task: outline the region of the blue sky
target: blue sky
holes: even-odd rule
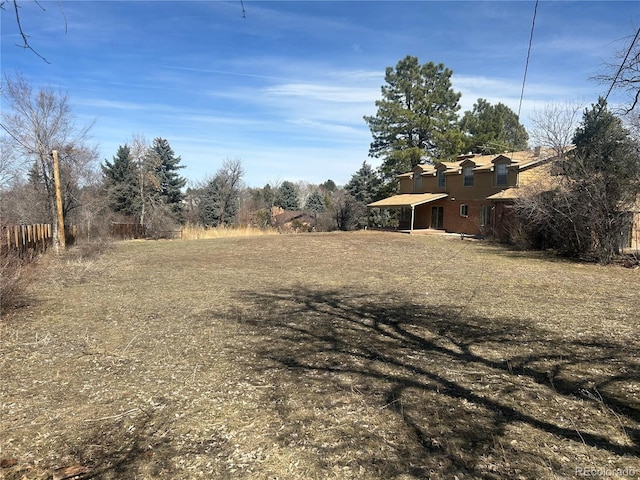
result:
[[[453,71],[453,89],[462,93],[461,114],[482,96],[492,103],[503,102],[517,112],[535,1],[464,2],[318,1],[244,1],[245,19],[240,1],[41,1],[44,11],[34,1],[21,1],[22,24],[32,46],[51,63],[47,64],[30,52],[15,46],[20,40],[10,7],[2,13],[1,64],[3,75],[23,74],[35,87],[48,86],[68,93],[79,125],[95,121],[91,139],[98,145],[101,160],[113,158],[119,145],[129,142],[134,135],[166,138],[186,167],[182,172],[192,182],[213,174],[227,158],[243,160],[246,184],[255,187],[281,180],[345,183],[365,160],[377,167],[378,160],[367,158],[371,134],[362,116],[375,114],[385,69],[410,54],[425,62],[443,63]],[[528,128],[530,113],[550,102],[593,102],[609,88],[589,80],[626,45],[624,40],[640,26],[640,8],[636,1],[575,2],[539,1],[532,48],[520,121]]]

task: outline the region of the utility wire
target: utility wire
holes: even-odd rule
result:
[[[35,151],[24,143],[15,135],[2,123],[0,121],[0,128],[2,128],[6,132],[21,146],[29,153],[35,153]]]
[[[633,48],[640,35],[640,29],[639,27],[635,34],[634,38],[629,47],[620,66],[617,71],[607,93],[605,96],[605,103],[607,100],[609,95],[615,86],[619,76],[622,71]]]
[[[531,28],[529,41],[526,60],[521,92],[520,97],[517,116],[519,121],[520,116],[525,87],[528,68],[532,44],[538,5],[538,0],[536,0],[534,10]]]
[[[536,0],[533,15],[529,41],[528,46],[522,85],[519,102],[516,120],[519,124],[520,121],[521,109],[523,100],[527,74],[534,33],[536,16],[537,16],[538,0]],[[514,135],[513,142],[511,150],[511,156],[512,158],[515,150],[515,146],[517,142],[517,125],[514,129]]]

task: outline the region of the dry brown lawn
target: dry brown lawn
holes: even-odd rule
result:
[[[0,324],[0,479],[364,479],[577,478],[583,473],[601,473],[610,478],[637,478],[640,474],[640,270],[570,262],[454,237],[362,232],[231,238],[185,241],[136,241],[119,243],[99,257],[85,257],[73,249],[65,259],[45,258],[27,305],[4,315]]]

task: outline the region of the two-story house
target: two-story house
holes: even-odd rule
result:
[[[553,177],[560,171],[559,159],[553,150],[537,148],[531,150],[505,153],[493,155],[461,155],[453,162],[438,162],[434,164],[419,164],[411,171],[398,176],[400,184],[399,194],[370,204],[368,208],[401,209],[399,226],[400,230],[435,229],[470,235],[505,235],[509,219],[510,207],[521,192],[525,191],[524,186],[551,186]]]

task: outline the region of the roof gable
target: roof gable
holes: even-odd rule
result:
[[[494,164],[499,163],[512,163],[512,159],[504,154],[500,154],[490,161]]]
[[[474,168],[478,166],[478,164],[476,161],[469,159],[465,159],[459,163],[459,167],[462,168],[466,168],[470,167]]]

